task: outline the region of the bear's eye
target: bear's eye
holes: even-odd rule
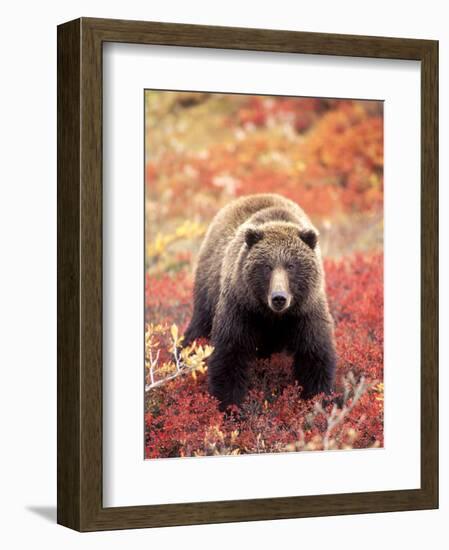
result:
[[[265,272],[267,273],[271,273],[272,269],[271,265],[267,264],[266,263],[263,267]]]
[[[286,269],[289,271],[293,271],[295,269],[295,265],[292,263],[290,263],[286,265]]]

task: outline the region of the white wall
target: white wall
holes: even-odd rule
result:
[[[0,540],[9,539],[8,548],[28,546],[74,548],[81,544],[86,548],[150,545],[154,548],[166,548],[178,544],[185,548],[241,548],[246,540],[248,545],[269,548],[282,543],[296,547],[309,544],[317,548],[373,548],[398,543],[411,549],[427,546],[441,548],[440,538],[446,540],[449,515],[448,450],[449,387],[448,364],[448,288],[444,283],[449,280],[449,199],[448,180],[449,34],[443,2],[383,1],[370,2],[325,0],[304,3],[282,0],[267,3],[253,0],[224,2],[168,0],[157,2],[80,0],[76,2],[15,2],[3,7],[0,117],[1,145],[0,181],[1,269],[0,299],[1,347],[0,514],[2,526]],[[80,535],[55,525],[56,461],[56,24],[82,15],[87,16],[155,20],[192,23],[439,39],[440,43],[440,92],[441,270],[441,409],[441,510],[435,511],[263,522]]]

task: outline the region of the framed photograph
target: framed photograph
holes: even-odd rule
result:
[[[88,531],[438,508],[438,45],[437,41],[83,18],[58,26],[58,523],[80,531]]]

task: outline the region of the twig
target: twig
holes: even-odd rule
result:
[[[351,412],[367,389],[373,385],[365,382],[365,378],[363,376],[354,391],[354,395],[351,403],[348,407],[346,403],[340,411],[335,404],[334,404],[330,414],[326,413],[321,404],[317,403],[316,406],[316,410],[321,413],[326,417],[327,424],[327,428],[323,438],[323,449],[327,451],[330,447],[330,436],[335,427],[342,423],[347,414]],[[345,403],[349,393],[348,388],[345,388]]]
[[[182,366],[184,367],[179,368],[175,373],[157,381],[152,380],[151,384],[147,384],[145,387],[145,392],[162,385],[171,380],[177,378],[177,377],[191,372],[195,370],[195,367],[188,367]]]

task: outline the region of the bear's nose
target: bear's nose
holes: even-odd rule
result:
[[[274,309],[279,310],[283,309],[287,301],[287,295],[285,292],[281,292],[277,291],[279,292],[273,292],[271,296],[271,301]]]

